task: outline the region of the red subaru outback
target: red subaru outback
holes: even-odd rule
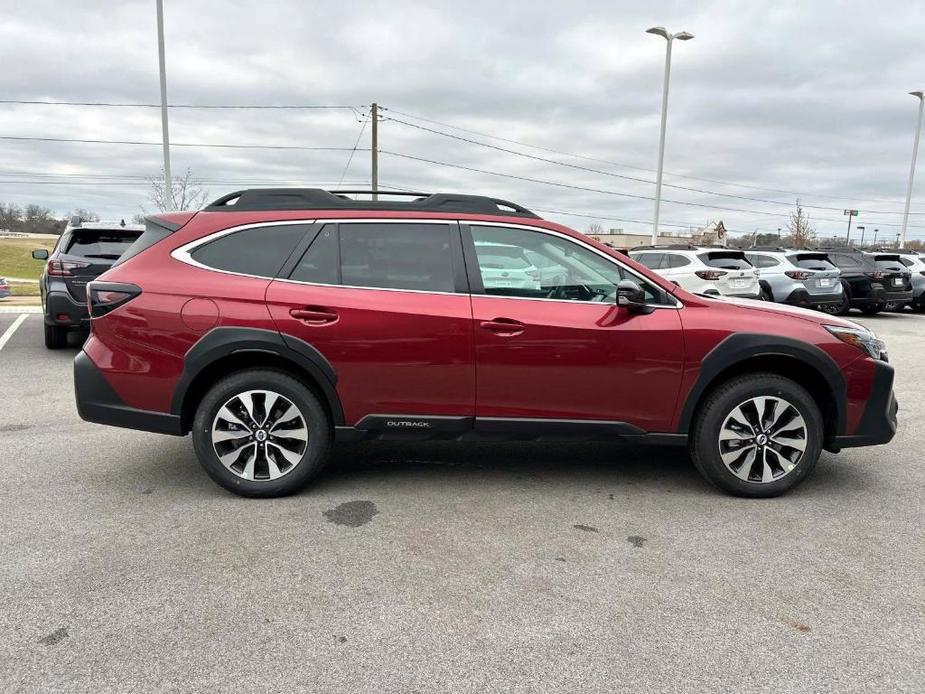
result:
[[[707,479],[729,493],[758,497],[778,495],[810,474],[823,450],[887,443],[895,434],[897,405],[892,393],[893,373],[882,342],[863,326],[840,318],[768,303],[717,299],[690,294],[606,246],[511,203],[485,197],[447,194],[419,195],[397,201],[361,201],[318,189],[246,190],[223,197],[201,211],[148,217],[146,231],[112,268],[88,286],[92,333],[74,364],[79,415],[88,421],[174,435],[193,434],[193,446],[207,473],[222,486],[246,496],[278,496],[298,490],[324,466],[335,441],[370,439],[546,440],[551,439],[614,439],[687,446],[696,466]]]

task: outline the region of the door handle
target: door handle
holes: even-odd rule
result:
[[[522,334],[526,327],[524,324],[512,319],[504,318],[496,318],[492,320],[480,322],[480,327],[501,336],[516,336]]]
[[[335,323],[339,317],[337,313],[327,309],[316,307],[308,307],[303,309],[291,309],[289,313],[292,317],[309,325],[325,325]]]

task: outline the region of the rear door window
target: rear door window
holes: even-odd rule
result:
[[[753,265],[759,268],[767,268],[779,266],[779,261],[773,257],[769,256],[754,254],[746,254],[746,258]]]
[[[661,253],[642,253],[631,257],[635,260],[649,269],[658,269],[662,266],[665,254]]]
[[[143,232],[136,230],[115,230],[75,229],[68,240],[63,252],[69,255],[95,259],[118,260]]]
[[[748,269],[753,267],[741,252],[723,251],[716,251],[714,252],[703,253],[698,256],[704,264],[716,268],[737,270],[742,269]]]
[[[290,279],[302,282],[321,284],[339,284],[339,277],[338,243],[335,224],[326,224],[319,232],[290,275]]]
[[[688,258],[684,256],[675,254],[666,254],[667,263],[667,267],[672,268],[677,268],[686,266],[691,264],[692,261]],[[664,263],[662,267],[665,267]]]
[[[191,252],[192,259],[209,268],[240,274],[268,278],[275,277],[298,243],[311,226],[308,224],[279,224],[249,228],[228,234],[200,246]]]
[[[448,224],[406,223],[345,223],[339,225],[341,282],[348,286],[440,292],[455,292],[455,281],[453,262],[453,228]],[[455,239],[458,246],[458,232]]]

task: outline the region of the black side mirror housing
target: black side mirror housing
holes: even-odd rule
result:
[[[32,255],[33,259],[40,260],[47,260],[49,256],[49,252],[45,249],[36,249],[32,251]]]
[[[653,308],[647,304],[644,290],[635,281],[628,279],[624,279],[619,282],[617,286],[617,302],[618,306],[625,308],[631,313],[651,313]]]

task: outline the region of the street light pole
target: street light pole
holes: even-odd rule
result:
[[[904,248],[913,184],[916,165],[917,154],[923,117],[923,110],[925,110],[925,91],[920,90],[911,92],[909,94],[917,97],[920,101],[914,140],[914,144],[906,197],[904,213],[900,238],[898,246],[900,249]]]
[[[171,209],[174,207],[172,181],[170,162],[168,117],[164,37],[163,12],[163,0],[157,0],[156,5],[160,84],[162,132],[164,166],[165,190]]]
[[[667,116],[672,44],[674,39],[685,41],[692,39],[693,35],[687,32],[679,32],[671,35],[664,27],[652,27],[645,32],[661,36],[666,40],[666,53],[661,111],[661,121],[656,186],[654,218],[651,244],[656,246],[659,224],[660,203],[663,173],[663,164],[666,134]]]

